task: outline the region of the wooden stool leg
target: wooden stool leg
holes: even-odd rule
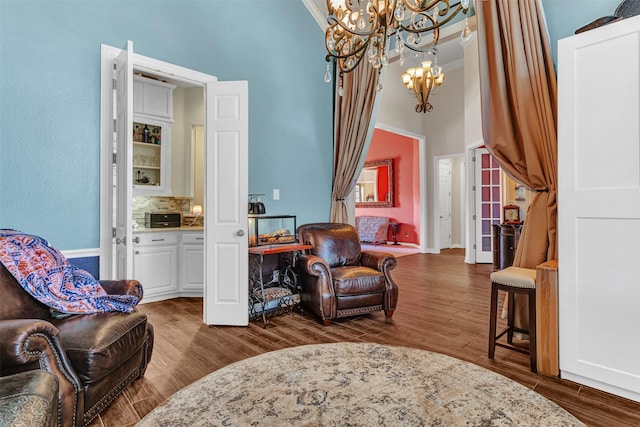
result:
[[[513,336],[514,318],[515,316],[514,311],[515,303],[514,305],[515,293],[513,292],[507,292],[508,304],[508,311],[507,315],[508,321],[508,327],[509,329],[507,335],[507,340],[508,344],[513,344]]]
[[[490,312],[490,324],[489,337],[488,358],[493,360],[495,352],[496,332],[497,303],[498,297],[498,290],[496,284],[492,282],[491,289]]]
[[[529,305],[529,346],[530,360],[531,370],[533,373],[537,373],[537,348],[536,315],[536,303],[535,289],[531,289],[528,294]]]

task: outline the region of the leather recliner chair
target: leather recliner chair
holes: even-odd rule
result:
[[[299,243],[310,244],[313,248],[300,255],[298,265],[301,282],[301,300],[305,307],[320,317],[324,325],[328,326],[332,319],[383,310],[387,318],[391,318],[396,307],[398,296],[398,287],[390,276],[390,271],[398,265],[393,255],[362,250],[357,231],[354,227],[348,224],[330,223],[301,224],[297,231]]]
[[[35,299],[25,291],[6,268],[0,262],[0,376],[6,376],[30,370],[40,369],[53,373],[58,379],[60,412],[57,425],[74,427],[87,425],[135,380],[143,376],[151,357],[154,337],[152,325],[147,322],[147,315],[137,311],[129,313],[115,312],[69,316],[64,318],[52,318],[48,307]],[[137,280],[100,281],[107,294],[135,295],[142,299],[143,289]]]

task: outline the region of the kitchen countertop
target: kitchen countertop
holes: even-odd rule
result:
[[[204,226],[182,226],[180,227],[175,227],[153,228],[139,227],[133,229],[133,233],[152,233],[161,232],[184,231],[204,231]]]

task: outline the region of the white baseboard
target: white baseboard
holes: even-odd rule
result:
[[[100,257],[100,248],[92,248],[90,249],[84,249],[72,250],[60,251],[64,256],[69,259],[77,258],[94,257]]]

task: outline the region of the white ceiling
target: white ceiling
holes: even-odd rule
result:
[[[440,41],[438,45],[438,59],[439,65],[443,66],[444,70],[454,69],[462,66],[464,56],[463,47],[458,37],[464,26],[463,21],[441,28]],[[318,24],[320,28],[324,31],[326,24],[327,11],[326,0],[301,0],[307,8]],[[416,64],[417,60],[406,57],[404,62],[408,66],[412,66]],[[475,26],[475,16],[469,18],[473,30]],[[391,61],[397,60],[397,57],[390,57]]]

